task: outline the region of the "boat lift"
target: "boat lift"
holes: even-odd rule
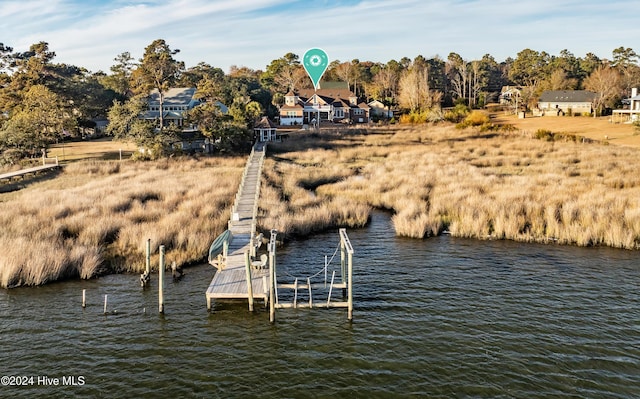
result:
[[[269,255],[269,300],[270,322],[275,323],[275,309],[294,308],[346,307],[348,311],[348,320],[351,321],[353,317],[353,298],[352,291],[353,257],[354,251],[345,228],[339,229],[340,243],[331,259],[332,260],[340,249],[340,260],[341,282],[335,282],[336,270],[332,271],[330,283],[328,285],[328,267],[331,262],[325,257],[325,267],[313,276],[306,278],[306,283],[300,283],[296,277],[293,283],[278,283],[276,260],[276,230],[271,231],[270,241],[267,247]],[[321,289],[328,290],[326,303],[313,303],[313,289]],[[293,301],[284,303],[279,301],[278,292],[284,289],[293,289]],[[331,301],[332,294],[335,289],[342,289],[348,301]],[[309,299],[306,303],[297,301],[300,290],[307,290]],[[311,279],[324,273],[324,282],[312,283]]]

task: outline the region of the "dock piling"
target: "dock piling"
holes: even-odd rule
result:
[[[159,313],[162,314],[164,313],[164,304],[163,287],[164,283],[165,261],[165,245],[160,245],[159,249],[160,253],[159,268],[159,278],[158,276],[159,282],[158,284],[159,288],[158,295]]]
[[[82,308],[86,308],[86,289],[83,289],[82,292]]]
[[[253,289],[252,285],[251,266],[250,252],[246,250],[244,254],[245,258],[246,280],[247,280],[248,302],[249,311],[253,313]]]

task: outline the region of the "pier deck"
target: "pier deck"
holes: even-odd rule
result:
[[[247,282],[247,252],[251,252],[253,242],[252,238],[255,234],[255,220],[257,209],[262,165],[264,161],[264,143],[257,143],[249,157],[236,198],[229,223],[229,229],[233,235],[226,255],[223,259],[223,264],[219,266],[206,292],[207,304],[208,309],[211,309],[211,302],[214,298],[218,300],[233,299],[249,299],[249,288]],[[250,268],[251,278],[252,298],[263,299],[266,303],[269,293],[267,282],[268,269],[252,267]]]
[[[54,164],[46,164],[38,166],[0,174],[0,181],[7,180],[11,180],[16,177],[22,177],[29,174],[35,174],[39,172],[58,168],[59,166],[57,162]]]

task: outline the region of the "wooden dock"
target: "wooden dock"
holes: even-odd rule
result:
[[[211,263],[216,265],[217,270],[206,292],[207,308],[212,310],[212,300],[247,300],[251,312],[255,298],[263,300],[265,305],[269,304],[270,322],[275,322],[275,310],[287,308],[342,307],[347,308],[347,318],[352,321],[353,313],[353,248],[345,229],[339,229],[340,243],[331,259],[340,251],[340,268],[332,271],[330,283],[328,281],[328,268],[331,261],[325,257],[324,272],[324,282],[312,283],[312,279],[322,273],[306,278],[306,283],[299,283],[297,277],[292,284],[278,282],[276,263],[276,241],[277,231],[273,230],[267,247],[268,255],[263,255],[264,260],[257,262],[252,260],[256,253],[256,219],[260,189],[262,168],[265,156],[265,143],[259,143],[255,145],[247,162],[232,210],[228,229],[231,233],[231,240],[224,243],[224,250],[217,260],[210,259]],[[289,303],[279,302],[278,290],[294,290],[294,300]],[[313,302],[313,289],[326,290],[326,302]],[[298,300],[298,291],[308,291],[308,303],[303,303]],[[332,300],[333,290],[341,290],[346,300]],[[341,282],[335,281],[337,271]]]
[[[249,301],[249,309],[253,311],[253,299],[268,300],[269,290],[267,279],[269,272],[266,267],[252,267],[251,255],[255,254],[254,238],[256,231],[256,218],[261,180],[261,173],[265,155],[265,143],[258,142],[254,147],[247,162],[239,189],[232,209],[231,218],[228,225],[231,232],[232,238],[223,254],[220,264],[206,292],[207,308],[211,310],[211,300],[225,300],[244,299]],[[246,283],[251,280],[251,284]]]
[[[8,180],[10,181],[17,177],[23,177],[30,174],[36,174],[43,171],[46,171],[58,168],[59,166],[57,158],[47,158],[43,160],[43,165],[38,166],[0,174],[0,181]]]

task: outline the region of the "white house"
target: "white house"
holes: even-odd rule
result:
[[[312,124],[318,121],[342,122],[357,123],[367,123],[369,120],[369,115],[370,107],[364,103],[358,103],[357,98],[346,86],[346,82],[342,86],[336,85],[327,85],[329,88],[311,89],[304,89],[297,91],[290,91],[285,96],[285,103],[280,110],[280,125],[289,125]]]
[[[631,88],[631,97],[622,101],[629,104],[629,108],[613,110],[612,117],[613,122],[618,122],[630,123],[635,122],[640,120],[640,95],[638,95],[638,88]]]
[[[377,100],[373,100],[367,104],[370,108],[370,115],[373,117],[377,117],[389,119],[393,118],[393,111],[382,103],[381,101]]]

